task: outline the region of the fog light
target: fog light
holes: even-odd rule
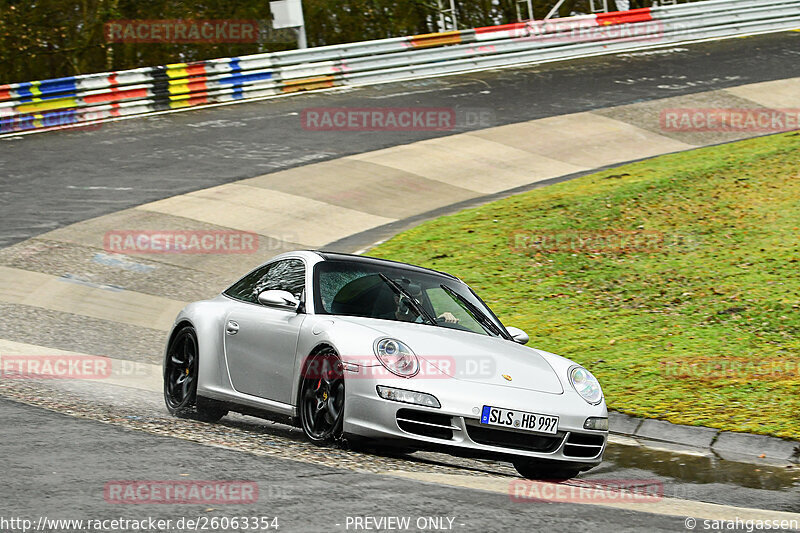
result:
[[[377,388],[378,395],[384,399],[405,403],[420,405],[429,407],[440,408],[441,406],[437,398],[432,395],[423,393],[383,386],[378,385]]]
[[[587,418],[584,424],[584,429],[597,430],[607,431],[609,427],[607,418],[591,417]]]

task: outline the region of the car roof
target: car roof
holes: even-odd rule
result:
[[[392,260],[376,258],[367,256],[351,254],[339,252],[325,251],[316,251],[325,261],[342,261],[360,263],[379,266],[400,267],[424,273],[429,273],[441,275],[460,282],[460,279],[448,273]]]

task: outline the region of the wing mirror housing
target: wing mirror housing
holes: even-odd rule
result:
[[[294,295],[287,291],[281,290],[267,290],[262,292],[258,296],[258,302],[264,306],[288,310],[296,310],[300,307],[300,302]]]
[[[514,327],[507,327],[506,330],[511,336],[514,341],[515,342],[523,345],[529,342],[529,335],[524,331],[518,328]]]

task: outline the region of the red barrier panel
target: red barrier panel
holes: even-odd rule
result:
[[[147,88],[124,90],[113,88],[110,91],[99,94],[83,96],[83,101],[87,103],[93,104],[123,100],[135,98],[147,98],[149,95]]]

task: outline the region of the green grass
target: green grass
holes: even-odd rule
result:
[[[558,353],[586,365],[602,382],[609,407],[625,413],[681,423],[800,439],[800,134],[795,132],[664,156],[539,189],[424,223],[371,250],[368,254],[408,262],[454,273],[472,286],[507,325],[519,326],[530,334],[530,346]],[[611,230],[634,244],[568,246],[572,235],[600,235]],[[546,244],[556,239],[561,248],[536,243],[535,235],[544,235]]]

